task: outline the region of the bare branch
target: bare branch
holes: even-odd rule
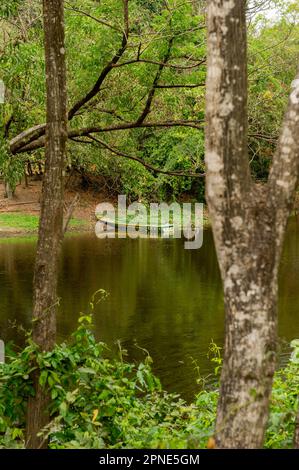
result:
[[[201,83],[199,84],[168,84],[162,85],[164,84],[158,85],[156,85],[156,88],[162,89],[175,88],[191,88],[204,87],[205,85],[205,83]]]
[[[158,70],[155,76],[151,87],[149,91],[147,100],[144,108],[141,114],[137,120],[135,124],[140,125],[145,119],[150,112],[152,103],[157,85],[162,73],[162,72],[170,57],[172,45],[173,45],[173,39],[175,38],[170,38],[168,42],[168,47],[163,61],[159,66]]]
[[[276,141],[277,143],[278,137],[276,136],[274,136],[257,133],[249,133],[248,136],[249,137],[253,138],[267,141],[275,143]]]
[[[10,127],[14,119],[13,113],[12,112],[7,120],[4,124],[4,138],[8,138],[9,134]]]
[[[19,134],[10,141],[10,149],[12,154],[18,153],[18,152],[21,148],[21,147],[25,146],[29,144],[40,137],[45,133],[46,125],[47,124],[40,124],[26,130]]]
[[[122,29],[109,23],[102,19],[94,16],[89,13],[78,8],[70,5],[68,2],[65,2],[71,6],[67,7],[65,5],[65,9],[68,10],[78,13],[87,17],[95,21],[100,24],[108,27],[118,32],[123,33]]]
[[[80,197],[79,193],[76,193],[76,195],[68,206],[64,205],[63,225],[63,233],[64,235],[67,230],[74,211],[78,203],[79,203]]]
[[[165,67],[184,70],[193,69],[205,64],[206,60],[206,58],[194,64],[190,65],[184,65],[165,63],[148,59],[143,59],[136,57],[138,58],[134,59],[124,62],[113,65],[113,68],[116,68],[133,64],[140,63],[145,63],[155,65],[162,65]]]
[[[203,126],[199,124],[204,121],[198,120],[180,120],[176,121],[148,122],[142,123],[137,125],[137,122],[131,123],[125,123],[108,127],[90,127],[77,129],[73,129],[68,131],[68,138],[71,139],[78,137],[84,136],[95,133],[101,133],[119,131],[142,128],[160,128],[177,127],[189,127],[202,130]],[[41,135],[41,137],[33,141],[28,144],[23,146],[19,145],[18,149],[13,151],[13,147],[11,145],[11,151],[13,154],[17,154],[26,152],[30,152],[44,147],[45,141],[45,137]]]

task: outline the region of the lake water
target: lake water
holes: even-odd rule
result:
[[[59,339],[64,338],[76,327],[79,312],[86,312],[93,293],[102,288],[109,292],[109,297],[95,307],[95,330],[97,338],[111,346],[111,354],[116,354],[116,341],[120,340],[122,345],[128,352],[129,360],[141,360],[144,354],[140,347],[148,350],[154,361],[154,370],[161,380],[164,387],[171,391],[178,392],[188,399],[198,391],[197,379],[199,370],[201,375],[205,376],[213,372],[213,365],[207,355],[211,339],[221,347],[223,343],[224,327],[224,311],[220,278],[211,231],[205,229],[203,247],[198,250],[184,250],[183,240],[141,239],[99,240],[92,234],[71,235],[65,238],[60,268],[59,293],[61,298],[58,322]],[[0,240],[0,339],[13,339],[21,344],[24,336],[19,326],[29,328],[32,305],[32,278],[35,249],[35,239],[18,239]],[[293,218],[289,224],[280,272],[279,332],[282,343],[282,351],[287,351],[286,345],[294,338],[299,338],[299,221]],[[287,357],[282,352],[282,361]]]

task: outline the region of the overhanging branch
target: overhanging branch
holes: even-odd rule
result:
[[[185,65],[173,64],[151,60],[149,59],[143,59],[136,57],[138,58],[134,59],[124,62],[113,65],[113,68],[116,68],[139,63],[143,63],[155,65],[162,65],[165,67],[173,68],[176,69],[187,70],[196,68],[206,63],[206,58],[203,59],[203,60],[191,65]]]
[[[129,30],[128,0],[123,0],[124,8],[124,28],[121,45],[119,49],[115,55],[111,60],[104,68],[100,74],[96,82],[89,92],[82,98],[73,105],[68,114],[68,119],[71,120],[79,109],[91,100],[100,90],[102,84],[109,73],[112,69],[117,63],[124,53],[127,47],[128,42]]]
[[[200,123],[204,121],[198,120],[179,120],[177,121],[147,122],[139,124],[135,123],[124,123],[108,127],[96,127],[98,126],[76,129],[72,129],[68,131],[68,138],[70,139],[78,137],[86,136],[90,134],[122,131],[126,130],[142,128],[154,128],[185,127],[189,127],[201,130],[205,129]],[[17,150],[13,151],[13,147],[11,144],[11,153],[16,154],[33,151],[44,147],[45,141],[45,137],[43,136],[26,145],[20,146]]]
[[[193,173],[189,172],[189,173],[181,171],[175,171],[163,170],[153,166],[149,164],[140,158],[123,152],[116,148],[109,145],[105,142],[91,135],[87,135],[87,137],[102,147],[108,150],[112,153],[118,156],[129,159],[135,161],[139,163],[149,170],[153,171],[154,173],[158,173],[172,176],[183,177],[192,177],[198,178],[206,176],[204,173]]]
[[[155,76],[151,87],[149,91],[145,106],[141,114],[137,120],[135,124],[139,125],[143,122],[151,110],[151,105],[154,97],[155,91],[158,85],[158,82],[160,78],[164,68],[168,61],[170,57],[172,47],[173,43],[173,37],[171,37],[168,42],[168,45],[166,53],[163,61],[159,66]]]

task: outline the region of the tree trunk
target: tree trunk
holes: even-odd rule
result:
[[[225,352],[221,379],[220,396],[218,407],[216,430],[216,440],[218,447],[241,448],[259,448],[263,446],[264,433],[268,417],[269,401],[276,361],[277,309],[277,266],[275,262],[274,242],[270,224],[258,223],[264,216],[264,210],[259,213],[244,218],[244,227],[247,223],[252,226],[247,238],[242,237],[234,227],[230,227],[231,234],[236,234],[233,243],[239,246],[232,250],[230,260],[225,264],[221,261],[223,275],[226,318]],[[256,198],[252,198],[257,203]]]
[[[299,409],[298,412],[296,421],[295,425],[294,442],[294,447],[295,449],[299,449]]]
[[[288,112],[284,122],[277,151],[274,157],[268,183],[262,186],[253,182],[250,173],[247,145],[247,52],[245,8],[247,0],[208,0],[208,66],[206,106],[206,194],[224,290],[226,318],[226,338],[216,425],[216,443],[218,447],[231,448],[262,448],[268,415],[270,394],[275,367],[277,324],[277,274],[286,225],[298,180],[299,80],[295,80],[295,90],[291,95]]]
[[[47,114],[45,160],[45,171],[43,183],[41,202],[41,211],[38,242],[35,265],[34,282],[33,333],[33,339],[43,351],[48,351],[52,349],[56,338],[57,280],[57,275],[59,255],[62,238],[64,186],[63,177],[65,161],[65,149],[67,133],[66,86],[66,76],[64,38],[64,21],[63,0],[43,0],[43,12],[45,43],[46,78],[47,100]],[[37,372],[34,377],[36,395],[29,400],[27,415],[26,444],[27,448],[37,448],[44,447],[48,444],[38,434],[49,421],[48,402],[48,395],[45,389],[39,387],[39,376]]]
[[[8,181],[6,181],[4,182],[5,190],[5,195],[4,193],[5,198],[8,198],[9,200],[13,199],[13,196],[14,194],[10,184]]]

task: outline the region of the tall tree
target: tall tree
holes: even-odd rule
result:
[[[294,448],[299,449],[299,411],[298,409],[298,413],[295,425],[294,440]]]
[[[216,247],[224,288],[226,319],[225,348],[216,426],[216,443],[218,447],[257,448],[262,447],[268,414],[269,401],[276,362],[277,325],[277,275],[287,221],[298,181],[299,159],[299,77],[294,81],[287,111],[267,184],[263,185],[256,184],[251,177],[247,149],[247,53],[245,0],[208,0],[208,68],[206,102],[206,194]]]
[[[45,148],[45,170],[41,201],[41,212],[38,242],[35,265],[34,282],[33,333],[33,339],[42,350],[47,351],[51,350],[54,344],[56,336],[57,282],[57,274],[59,254],[63,233],[63,214],[64,184],[63,177],[65,162],[65,150],[67,135],[66,70],[65,59],[64,32],[64,19],[63,0],[43,0],[44,38],[46,70],[47,109]],[[35,387],[35,396],[29,400],[27,419],[27,447],[32,448],[44,447],[46,444],[38,434],[49,419],[47,408],[48,396],[46,392],[39,384],[39,377],[37,372],[34,377]]]
[[[126,0],[109,0],[105,3],[82,1],[66,2],[65,11],[69,34],[68,49],[69,70],[73,70],[68,83],[68,93],[70,104],[68,115],[69,126],[68,133],[70,148],[83,155],[90,153],[94,164],[97,154],[99,161],[109,155],[123,161],[131,160],[145,166],[152,174],[188,175],[202,177],[202,161],[186,157],[192,164],[189,171],[183,172],[172,163],[162,168],[147,161],[142,143],[149,137],[156,136],[157,141],[176,127],[192,136],[198,131],[204,136],[201,115],[194,110],[196,90],[204,86],[205,70],[205,49],[204,44],[205,26],[203,16],[196,16],[188,0],[177,5],[175,0],[156,2],[152,5],[147,2],[130,2]],[[11,135],[17,133],[9,142],[9,149],[15,162],[22,159],[22,155],[29,153],[33,159],[38,155],[35,151],[45,146],[45,124],[41,123],[21,132],[24,121],[18,129],[12,128]],[[42,102],[43,97],[38,97],[36,90],[30,90],[36,100]],[[82,163],[87,166],[89,157]],[[179,104],[174,111],[174,103]],[[77,156],[73,163],[77,165]],[[82,28],[83,21],[86,26]]]

